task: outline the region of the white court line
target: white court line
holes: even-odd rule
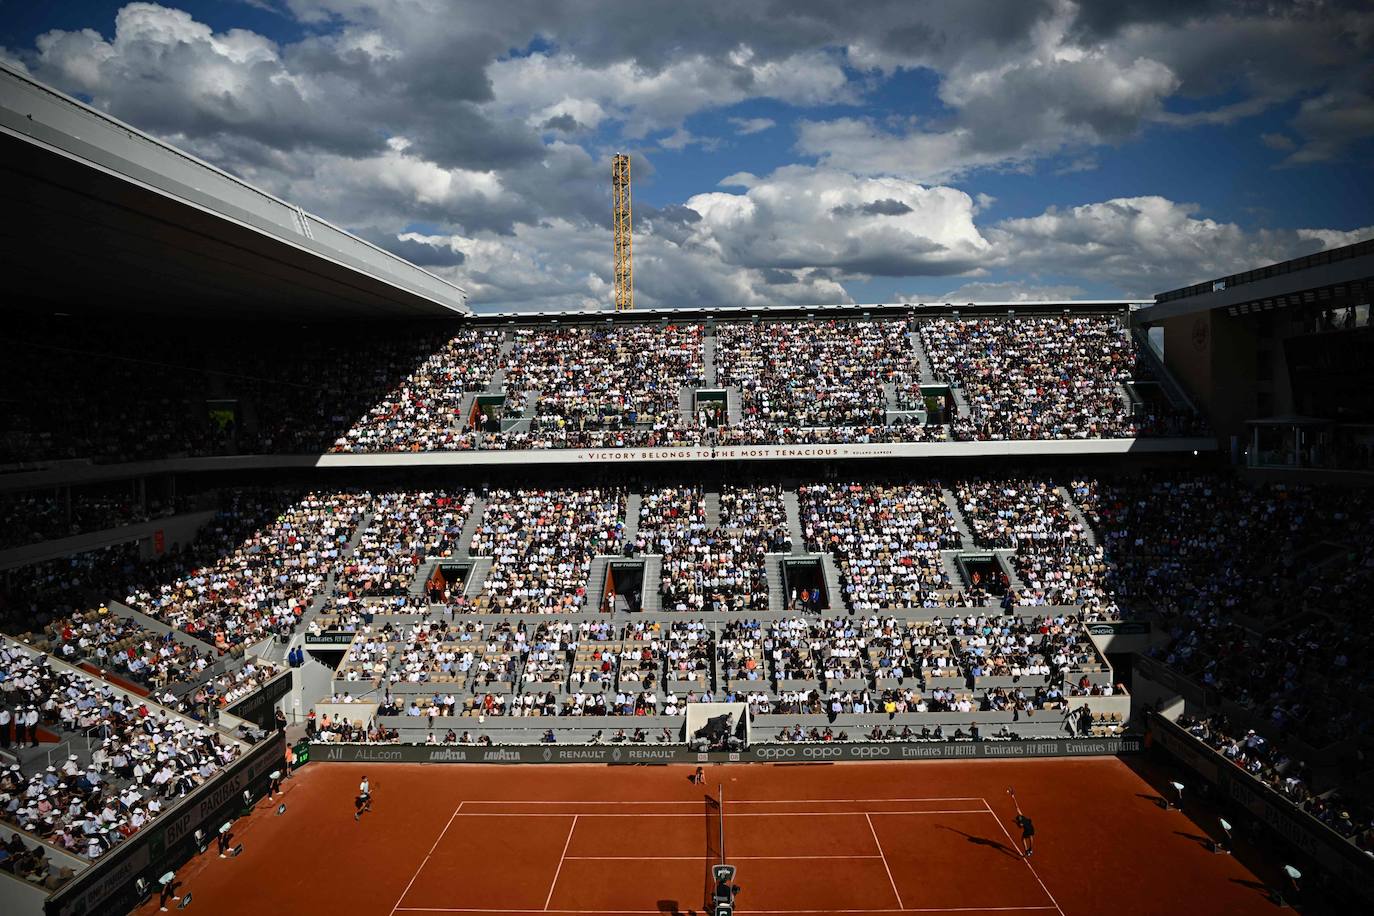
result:
[[[893,876],[882,849],[881,845],[871,818],[868,814],[865,814],[866,821],[869,827],[883,863],[885,870],[887,873],[898,904],[898,909],[905,909],[903,904]]]
[[[912,816],[967,813],[987,814],[986,808],[875,812],[855,811],[830,811],[737,813],[730,815],[731,818],[816,817],[826,817],[876,815]],[[520,818],[544,818],[572,816],[590,818],[620,818],[637,817],[660,818],[702,818],[702,813],[582,813],[575,815],[565,812],[531,813],[462,811],[463,817]]]
[[[576,827],[579,815],[573,815],[573,819],[568,834],[560,859],[559,863],[549,890],[544,909],[547,911],[552,898],[553,893],[564,862],[567,857],[567,851],[570,845],[571,839]]]
[[[465,803],[461,800],[424,859],[408,883],[391,911],[393,915],[400,909],[400,904],[408,893],[416,880],[456,817],[462,809]]]
[[[879,859],[881,855],[810,855],[742,856],[733,854],[729,856],[731,861],[740,860],[782,860],[786,861],[799,860],[834,860]],[[699,861],[708,860],[713,857],[702,854],[693,856],[567,856],[566,860],[617,861]]]
[[[1039,876],[1027,856],[1022,855],[1022,859],[1052,903],[1060,916],[1064,916],[1064,912]],[[984,797],[984,804],[987,809],[988,813],[992,814],[999,827],[1006,836],[1014,851],[1020,848],[1000,819],[1001,818]]]
[[[824,804],[847,803],[916,802],[985,801],[984,797],[918,797],[829,799],[821,798],[793,799],[726,799],[726,805],[766,804],[798,804],[803,803]],[[575,804],[594,805],[702,805],[701,800],[608,800],[604,801],[588,800],[468,800],[467,805],[570,805]]]
[[[774,914],[850,913],[855,914],[928,913],[976,913],[999,912],[1026,912],[1052,910],[1057,907],[1042,905],[1029,906],[999,907],[922,907],[901,909],[839,909],[831,908],[820,910],[799,909],[787,910],[748,910],[749,913]],[[400,912],[429,912],[527,914],[549,913],[556,914],[579,914],[583,916],[662,916],[662,910],[550,910],[433,907],[400,908]]]

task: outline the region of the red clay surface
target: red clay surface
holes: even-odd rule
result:
[[[252,912],[378,916],[551,913],[608,916],[615,914],[702,913],[707,898],[707,866],[718,859],[718,821],[706,797],[725,787],[725,857],[738,867],[739,913],[1002,914],[1006,916],[1278,913],[1257,878],[1237,858],[1209,853],[1202,844],[1206,832],[1181,812],[1157,807],[1154,788],[1130,767],[1113,757],[1070,760],[710,766],[705,787],[690,784],[690,767],[403,765],[310,764],[287,782],[285,796],[261,802],[253,816],[234,825],[243,855],[221,861],[212,850],[179,871],[180,893],[191,892],[196,916]],[[1037,827],[1035,856],[1023,859],[1008,785]],[[364,773],[372,782],[375,810],[354,822],[353,797]],[[273,811],[283,798],[289,809],[279,818]],[[157,912],[155,899],[139,912]]]

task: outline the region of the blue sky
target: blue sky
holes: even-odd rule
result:
[[[465,285],[479,308],[605,308],[610,300],[609,156],[619,150],[635,155],[636,287],[641,305],[1143,296],[1190,282],[1374,235],[1374,17],[1365,4],[1335,0],[1276,8],[1249,0],[1173,4],[1060,0],[871,3],[859,10],[820,1],[643,3],[613,20],[592,0],[500,5],[434,0],[256,0],[159,4],[110,2],[0,3],[0,54],[4,60]]]

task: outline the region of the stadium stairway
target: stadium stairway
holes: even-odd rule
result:
[[[494,562],[492,556],[472,557],[472,567],[464,589],[464,596],[470,599],[479,596],[482,591],[482,587]]]
[[[684,425],[689,426],[694,424],[693,410],[695,389],[691,386],[680,386],[678,396],[679,418]]]
[[[898,409],[896,390],[895,384],[886,381],[882,386],[885,408],[885,419],[890,423]]]
[[[642,495],[636,492],[627,495],[624,512],[624,525],[621,542],[626,545],[632,545],[637,538],[642,502]]]
[[[1010,587],[1016,591],[1021,591],[1026,587],[1014,565],[1015,550],[1006,548],[1000,548],[993,551],[1000,558],[1002,566],[1007,574]]]
[[[711,389],[717,385],[717,377],[715,361],[716,338],[713,334],[703,336],[702,341],[703,384]]]
[[[950,390],[955,403],[956,411],[956,416],[963,418],[971,418],[971,409],[962,387],[952,385]]]
[[[797,555],[807,552],[801,521],[799,498],[796,490],[788,488],[783,494],[783,501],[787,519],[788,533],[792,543],[792,554]]]
[[[961,548],[970,549],[976,546],[975,539],[965,519],[961,509],[953,492],[947,488],[942,488],[942,498],[952,514],[954,523],[961,540]]]
[[[662,596],[660,590],[660,586],[662,575],[662,554],[645,554],[643,558],[644,562],[641,592],[642,611],[648,613],[656,613],[662,610]]]
[[[1143,328],[1134,328],[1132,332],[1141,361],[1153,374],[1176,409],[1193,414],[1197,414],[1197,408],[1185,390],[1166,368],[1159,354],[1149,341],[1148,332]]]
[[[1115,386],[1118,398],[1121,402],[1123,409],[1128,415],[1133,414],[1139,402],[1138,396],[1133,394],[1123,383],[1117,382]]]
[[[721,523],[720,496],[719,492],[706,492],[704,495],[705,513],[705,523],[709,531],[718,528]]]
[[[843,592],[837,565],[832,554],[827,550],[820,554],[827,592],[828,609],[837,612],[844,609]]]
[[[1061,485],[1055,489],[1063,500],[1074,520],[1082,526],[1086,541],[1095,547],[1098,543],[1097,533],[1093,525],[1082,512],[1067,489]]]
[[[919,332],[911,331],[907,336],[919,368],[919,379],[921,383],[934,383],[938,381],[935,376],[928,356],[924,348]]]
[[[768,553],[765,556],[765,566],[769,600],[768,607],[770,612],[780,613],[786,610],[786,601],[782,570],[782,561],[786,554]]]
[[[959,551],[955,550],[940,550],[940,556],[942,569],[949,581],[952,588],[963,589],[967,587],[967,583],[957,562]]]
[[[473,504],[461,530],[457,545],[457,556],[465,558],[470,556],[470,547],[473,537],[481,523],[486,507],[486,498],[478,495],[474,500]]]
[[[731,386],[726,389],[727,417],[729,425],[734,426],[740,425],[742,421],[742,408],[741,393],[739,388],[735,386]]]
[[[588,613],[598,613],[604,596],[604,588],[607,564],[614,557],[607,555],[598,555],[593,557],[590,563],[586,591],[586,602],[584,608]]]
[[[467,419],[471,414],[473,405],[479,393],[474,391],[464,392],[459,407],[453,416],[452,427],[455,431],[460,432],[465,428]]]

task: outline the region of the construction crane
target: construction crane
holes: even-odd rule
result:
[[[614,281],[615,307],[617,311],[633,310],[634,306],[632,258],[632,237],[631,175],[630,156],[616,153],[613,158],[612,172],[614,256]]]

